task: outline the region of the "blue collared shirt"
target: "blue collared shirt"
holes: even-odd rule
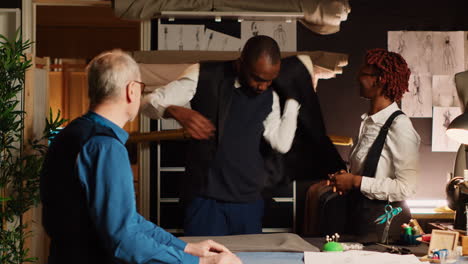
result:
[[[93,112],[88,112],[85,117],[112,129],[118,139],[107,136],[94,136],[84,145],[77,158],[77,174],[86,193],[90,215],[106,247],[116,258],[129,263],[199,263],[199,258],[188,254],[183,251],[186,243],[149,221],[136,212],[136,206],[132,172],[127,150],[124,145],[129,136],[127,132],[109,120]]]

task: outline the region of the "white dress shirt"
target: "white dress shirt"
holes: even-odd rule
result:
[[[166,85],[156,89],[142,99],[142,105],[141,109],[144,114],[154,119],[158,119],[163,117],[165,109],[170,105],[187,106],[194,96],[196,92],[200,68],[200,63],[190,65],[177,80],[173,81]],[[296,100],[292,99],[288,99],[285,104],[283,114],[281,117],[281,110],[277,93],[273,91],[273,99],[272,110],[263,123],[265,129],[263,135],[273,148],[279,152],[284,153],[288,152],[292,144],[297,126],[297,118],[300,106]],[[313,65],[309,56],[305,55],[299,55],[298,58],[305,66],[312,77],[313,69]],[[239,81],[236,79],[234,86],[238,89],[240,86]]]
[[[385,200],[392,202],[405,200],[415,194],[417,182],[419,175],[419,152],[420,138],[418,134],[414,129],[410,120],[406,115],[400,115],[396,117],[391,125],[382,151],[374,178],[363,175],[360,189],[363,194],[370,199]],[[351,173],[361,175],[366,157],[381,128],[392,113],[400,109],[395,102],[384,109],[370,116],[367,114],[363,114],[358,141],[351,153],[350,157]]]

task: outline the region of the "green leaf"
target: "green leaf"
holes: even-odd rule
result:
[[[5,197],[0,197],[0,202],[9,201],[12,199],[9,197],[7,197],[3,198]]]

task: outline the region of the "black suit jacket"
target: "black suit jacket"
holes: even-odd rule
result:
[[[311,75],[302,62],[295,56],[282,59],[281,64],[281,71],[278,77],[274,82],[274,88],[280,98],[282,106],[287,98],[292,98],[297,100],[301,106],[298,117],[298,124],[293,144],[289,152],[284,155],[284,176],[291,180],[298,179],[317,180],[327,178],[328,173],[333,173],[342,169],[346,169],[346,165],[335,147],[327,135],[323,120],[320,106],[318,98],[313,88]]]

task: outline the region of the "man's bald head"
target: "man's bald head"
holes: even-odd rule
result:
[[[253,37],[248,40],[244,46],[243,51],[242,49],[241,59],[244,65],[251,66],[257,62],[259,58],[264,56],[270,60],[271,64],[275,64],[279,63],[281,59],[281,55],[279,47],[277,43],[273,38],[266,36],[262,35],[258,35]]]
[[[279,75],[281,59],[279,47],[275,40],[267,36],[259,35],[260,36],[255,36],[249,39],[245,45],[240,58],[237,63],[238,67],[239,79],[242,85],[249,87],[257,94],[263,93],[265,91],[269,88],[273,80]]]

